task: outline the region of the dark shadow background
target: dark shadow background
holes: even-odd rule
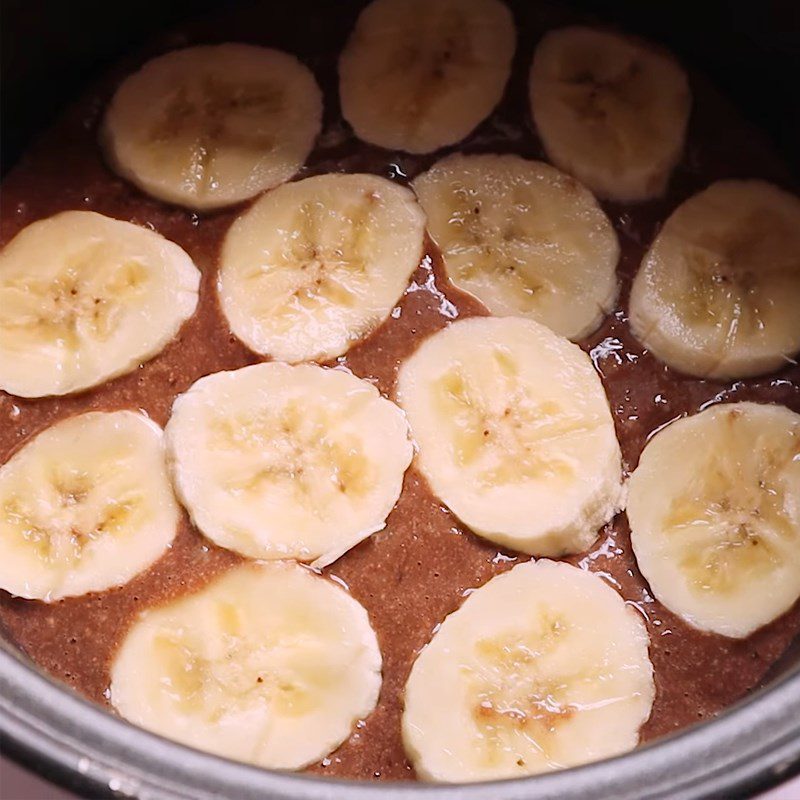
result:
[[[577,7],[667,45],[681,58],[699,68],[760,127],[766,129],[798,173],[800,143],[800,0],[696,0],[692,2],[656,0],[566,0],[566,5]],[[89,79],[100,72],[118,55],[136,47],[153,32],[215,7],[232,4],[231,0],[136,0],[129,2],[90,0],[0,0],[0,169],[4,174],[36,131],[44,127]],[[322,4],[333,3],[346,11],[348,4],[332,0],[259,0],[305,6],[310,16]]]

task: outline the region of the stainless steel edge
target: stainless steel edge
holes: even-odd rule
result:
[[[713,720],[615,759],[528,779],[460,786],[437,786],[401,783],[359,783],[263,770],[195,751],[136,728],[58,685],[10,648],[0,649],[0,733],[19,759],[34,761],[55,777],[90,788],[94,796],[126,796],[149,800],[266,800],[459,800],[671,800],[693,800],[743,797],[779,782],[800,770],[800,670],[795,670]]]

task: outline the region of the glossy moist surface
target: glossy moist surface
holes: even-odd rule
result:
[[[91,89],[30,150],[4,182],[0,232],[2,245],[29,222],[68,209],[89,209],[154,228],[186,249],[203,273],[200,308],[169,347],[135,372],[75,397],[23,401],[0,392],[0,463],[39,431],[58,420],[89,409],[141,408],[163,426],[175,396],[203,375],[259,361],[230,334],[215,298],[214,283],[221,240],[241,207],[202,218],[149,199],[108,170],[96,141],[99,117],[116,83],[146,57],[193,42],[236,40],[281,47],[296,53],[313,69],[325,92],[325,126],[301,177],[328,171],[369,171],[405,183],[434,162],[437,156],[407,157],[357,142],[341,121],[336,90],[335,61],[358,11],[356,2],[336,4],[336,13],[311,15],[301,25],[287,17],[287,4],[270,4],[204,21],[162,38]],[[401,691],[415,656],[441,620],[460,605],[466,593],[523,558],[476,538],[442,507],[413,468],[407,473],[403,493],[384,530],[349,552],[324,572],[344,582],[368,611],[384,656],[384,681],[378,708],[354,730],[351,739],[310,771],[337,776],[378,780],[414,778],[400,740]],[[794,364],[763,378],[723,383],[686,378],[674,373],[641,349],[628,329],[627,302],[631,279],[658,226],[679,203],[718,177],[762,177],[789,188],[787,172],[760,136],[700,79],[693,76],[694,108],[685,155],[663,200],[639,205],[603,204],[620,237],[622,291],[615,311],[581,346],[591,354],[608,393],[628,472],[634,468],[648,436],[667,422],[712,403],[739,400],[781,403],[800,412],[800,368]],[[567,560],[603,575],[646,618],[658,689],[652,715],[641,734],[646,741],[715,714],[754,688],[800,630],[800,605],[744,641],[734,641],[692,630],[654,600],[635,565],[624,513],[601,532],[590,551]],[[0,620],[7,634],[45,670],[97,702],[105,705],[111,658],[138,610],[196,589],[241,559],[203,540],[184,515],[173,548],[154,567],[121,589],[47,605],[0,594]],[[428,253],[390,319],[340,360],[357,375],[375,382],[391,398],[398,366],[423,338],[455,318],[485,313],[480,304],[448,285],[436,250],[429,242]],[[527,72],[535,42],[546,29],[574,20],[535,4],[520,3],[515,11],[519,40],[512,78],[501,107],[460,146],[443,151],[514,152],[543,159],[541,144],[531,128],[526,95]]]

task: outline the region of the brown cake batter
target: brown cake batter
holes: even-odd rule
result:
[[[438,158],[394,154],[357,141],[339,117],[335,62],[357,13],[355,3],[336,3],[314,19],[274,21],[274,8],[229,12],[162,39],[89,91],[26,155],[3,183],[0,244],[6,244],[24,225],[66,209],[88,209],[150,227],[184,247],[204,274],[198,311],[164,352],[132,373],[73,397],[24,400],[0,392],[0,463],[42,429],[65,417],[92,409],[140,409],[164,426],[174,398],[202,376],[260,360],[231,335],[217,303],[214,286],[220,243],[241,207],[203,217],[150,199],[114,175],[104,164],[96,133],[101,111],[121,76],[155,53],[195,42],[242,41],[284,48],[298,54],[314,71],[326,95],[325,129],[299,177],[329,171],[369,171],[405,183]],[[367,610],[378,635],[384,659],[383,687],[377,710],[357,726],[349,740],[310,771],[351,778],[394,779],[413,778],[400,738],[401,693],[413,660],[442,619],[460,605],[466,593],[526,557],[500,550],[472,534],[434,497],[414,467],[406,475],[403,493],[385,528],[324,570],[344,583]],[[658,226],[681,201],[719,177],[761,177],[789,188],[787,173],[766,142],[697,76],[692,77],[694,107],[685,154],[664,199],[637,205],[603,204],[620,237],[622,293],[615,312],[581,346],[591,354],[608,394],[627,469],[632,470],[649,435],[671,420],[716,402],[748,400],[781,403],[800,413],[800,366],[788,364],[780,373],[726,384],[679,376],[644,351],[629,332],[626,310],[631,279]],[[653,599],[634,561],[624,512],[602,531],[590,551],[567,560],[602,575],[644,616],[650,633],[657,692],[651,718],[642,731],[644,741],[714,715],[755,686],[800,630],[800,605],[742,642],[693,630]],[[155,566],[122,588],[50,604],[16,599],[0,591],[0,620],[6,632],[40,667],[100,704],[106,704],[110,660],[138,610],[191,591],[242,559],[205,541],[184,516],[173,547]],[[391,397],[398,365],[429,334],[456,318],[486,313],[480,304],[448,284],[436,248],[429,241],[427,254],[400,303],[383,326],[338,361]],[[469,152],[513,152],[543,159],[543,150],[530,122],[527,99],[527,73],[533,49],[542,32],[569,20],[553,9],[520,3],[515,12],[520,42],[503,105],[457,149]]]

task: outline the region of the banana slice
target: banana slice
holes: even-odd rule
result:
[[[405,746],[419,776],[428,781],[467,782],[519,777],[576,765],[623,753],[637,746],[639,729],[649,716],[654,696],[653,672],[648,653],[649,639],[643,622],[601,578],[570,565],[544,560],[519,565],[472,592],[459,610],[447,617],[417,658],[406,685],[402,729]]]
[[[211,46],[199,46],[173,51],[148,62],[119,86],[105,115],[102,137],[111,165],[121,175],[153,197],[197,210],[209,210],[239,202],[290,179],[303,165],[321,128],[322,95],[311,72],[293,56],[277,50],[230,43]]]
[[[691,94],[685,73],[671,56],[649,44],[616,33],[581,27],[569,27],[546,34],[536,49],[530,76],[530,98],[532,115],[549,158],[559,167],[574,175],[600,196],[622,201],[639,201],[657,197],[665,191],[672,171],[682,153],[691,103]]]
[[[400,495],[403,477],[413,455],[405,417],[393,403],[381,397],[374,386],[343,371],[312,366],[266,363],[204,377],[176,400],[166,434],[176,488],[199,530],[219,545],[253,558],[313,560],[315,568],[325,566],[384,525],[384,521]]]
[[[389,316],[422,258],[425,218],[411,191],[385,179],[365,174],[324,174],[289,184],[266,194],[232,225],[223,245],[218,287],[222,308],[234,333],[254,351],[285,361],[326,360],[340,355]]]
[[[166,737],[215,754],[269,768],[299,769],[325,756],[348,738],[355,722],[374,710],[381,684],[381,655],[365,609],[342,589],[302,567],[283,563],[238,566],[196,594],[144,612],[128,633],[111,667],[110,703],[128,720]]]
[[[694,627],[741,639],[785,612],[800,598],[800,416],[784,407],[743,402],[715,406],[669,425],[648,443],[630,480],[630,493],[627,510],[632,532],[632,544],[640,569],[658,600]]]
[[[500,0],[374,0],[361,14],[339,61],[340,95],[343,114],[359,138],[382,147],[414,153],[427,153],[464,139],[499,103],[509,76],[516,39],[512,14]]]
[[[455,155],[440,160],[434,167],[414,180],[413,187],[427,215],[429,231],[442,252],[450,280],[458,287],[474,295],[496,316],[529,316],[569,339],[578,339],[593,332],[615,304],[618,288],[615,271],[620,249],[614,229],[590,192],[571,177],[548,165],[511,155]]]
[[[407,415],[418,447],[418,464],[435,492],[464,523],[486,539],[529,554],[554,556],[583,551],[596,539],[598,529],[622,508],[621,456],[609,407],[601,382],[585,352],[533,320],[508,317],[469,319],[457,322],[426,340],[400,369],[396,397]]]
[[[762,181],[721,180],[683,203],[668,218],[644,259],[632,287],[630,302],[631,327],[635,335],[655,356],[677,370],[700,377],[721,378],[746,377],[769,372],[787,364],[800,348],[800,198]]]
[[[91,412],[62,421],[40,433],[0,468],[0,587],[16,596],[48,602],[122,585],[154,563],[169,546],[176,533],[179,514],[166,469],[161,428],[141,414],[128,411]]]
[[[18,233],[0,253],[0,389],[21,397],[61,395],[85,389],[132,370],[161,351],[197,307],[200,275],[187,254],[177,245],[150,230],[92,212],[70,211],[31,224]]]

